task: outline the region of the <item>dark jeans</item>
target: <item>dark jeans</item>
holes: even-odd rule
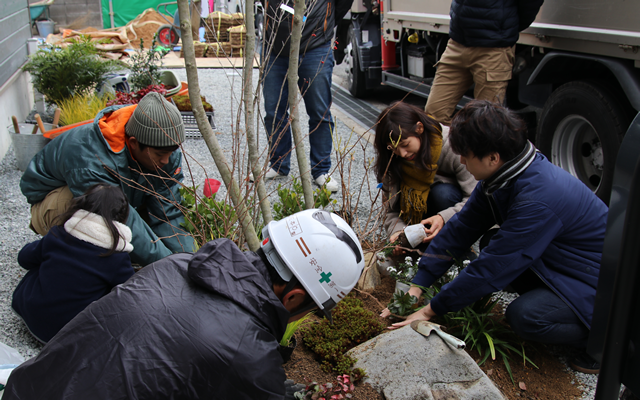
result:
[[[587,328],[565,302],[542,282],[533,271],[527,270],[510,285],[521,295],[508,306],[505,314],[507,321],[518,335],[526,340],[550,344],[561,344],[582,349],[586,348],[589,332]]]
[[[440,182],[432,185],[427,200],[427,215],[431,216],[435,215],[439,212],[453,206],[461,201],[463,197],[462,190],[458,185],[454,184]]]
[[[300,57],[298,86],[302,95],[309,119],[309,136],[311,175],[314,179],[321,175],[329,172],[331,166],[332,136],[334,125],[330,111],[332,99],[331,90],[331,83],[334,60],[330,41],[323,45],[308,51]],[[288,85],[286,77],[289,66],[289,58],[285,56],[270,56],[266,66],[263,90],[265,111],[266,114],[264,120],[270,146],[270,167],[284,176],[289,174],[292,145],[292,138],[288,110]]]

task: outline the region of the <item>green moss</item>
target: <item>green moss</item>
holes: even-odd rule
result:
[[[351,373],[351,369],[356,360],[344,354],[348,350],[366,341],[380,333],[384,328],[384,324],[380,323],[375,314],[364,309],[361,301],[352,296],[348,296],[336,306],[333,312],[333,326],[325,319],[317,323],[307,325],[300,329],[303,341],[311,350],[319,356],[322,367],[326,372],[335,372],[339,374]]]
[[[192,111],[192,106],[188,95],[177,95],[172,97],[177,107],[181,111]],[[201,96],[202,101],[205,111],[209,112],[213,112],[213,107],[210,103],[206,102],[205,96]]]

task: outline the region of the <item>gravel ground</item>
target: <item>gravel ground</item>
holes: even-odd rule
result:
[[[10,307],[12,292],[24,274],[16,259],[19,251],[25,244],[41,238],[29,229],[29,206],[19,188],[21,173],[16,166],[13,150],[11,148],[0,162],[0,216],[0,342],[17,349],[26,359],[36,356],[42,347],[29,333],[20,319],[12,311]],[[349,193],[339,192],[333,196],[337,201],[335,209],[348,208],[352,211],[357,231],[369,237],[379,231],[368,228],[376,224],[366,221],[377,218],[380,200],[374,201],[377,192],[375,179],[366,166],[372,162],[374,155],[371,145],[366,146],[364,141],[359,141],[354,131],[363,131],[346,118],[336,121],[334,148],[341,148],[343,156],[332,155],[332,169],[341,164],[344,172],[333,169],[333,177],[344,182],[350,189]],[[239,112],[242,82],[241,71],[217,69],[200,69],[198,73],[202,93],[215,108],[216,137],[223,149],[228,162],[234,159],[241,160],[240,167],[235,172],[236,180],[241,181],[241,172],[246,169],[247,149],[242,144],[244,140],[244,118]],[[185,166],[186,185],[201,185],[207,177],[222,180],[203,139],[188,139],[182,147],[189,166]],[[583,399],[593,399],[595,391],[596,377],[575,372],[575,383],[585,389]],[[277,185],[291,183],[289,178],[266,184],[272,200],[276,198],[275,192]],[[266,140],[264,132],[260,130],[258,137],[261,153],[261,161],[265,161]],[[306,113],[301,112],[301,125],[305,131],[308,124]],[[559,357],[566,363],[568,352],[564,349],[558,349]],[[186,81],[186,72],[182,69],[174,70],[180,79]],[[222,199],[226,192],[223,184],[216,199]],[[297,169],[297,161],[292,156],[292,176]]]

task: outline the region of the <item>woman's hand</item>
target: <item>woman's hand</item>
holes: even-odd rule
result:
[[[393,256],[397,256],[403,254],[404,254],[404,250],[399,245],[395,245],[393,250],[392,253]],[[400,234],[404,231],[398,231],[394,233],[389,237],[389,242],[392,243],[396,242],[399,238]]]
[[[440,231],[443,227],[445,223],[443,217],[437,214],[420,222],[424,225],[430,225],[430,227],[425,229],[427,236],[422,242],[430,242]]]
[[[431,308],[430,303],[428,305],[412,314],[408,316],[406,320],[393,324],[386,329],[394,330],[399,328],[410,324],[414,321],[428,321],[436,315]]]

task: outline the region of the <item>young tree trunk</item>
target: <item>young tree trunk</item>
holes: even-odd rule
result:
[[[197,69],[192,35],[188,0],[178,0],[182,45],[184,51],[185,65],[189,87],[189,96],[198,127],[220,173],[234,205],[250,251],[256,251],[260,246],[260,242],[254,228],[253,222],[241,194],[239,186],[233,179],[232,172],[214,133],[207,119],[201,100]]]
[[[260,203],[263,219],[265,225],[272,221],[271,205],[269,201],[259,163],[258,150],[254,122],[255,99],[253,93],[253,64],[255,56],[255,52],[254,5],[254,0],[246,0],[245,5],[245,24],[247,32],[243,73],[245,114],[245,127],[248,145],[250,166],[254,177],[254,181],[257,186],[257,193]]]
[[[289,65],[287,76],[288,83],[291,126],[301,178],[305,203],[305,209],[313,208],[314,204],[313,193],[311,186],[310,171],[302,139],[299,117],[299,107],[298,96],[299,92],[298,83],[298,75],[299,55],[303,18],[306,7],[305,1],[297,1],[294,5],[293,30],[290,44]]]

